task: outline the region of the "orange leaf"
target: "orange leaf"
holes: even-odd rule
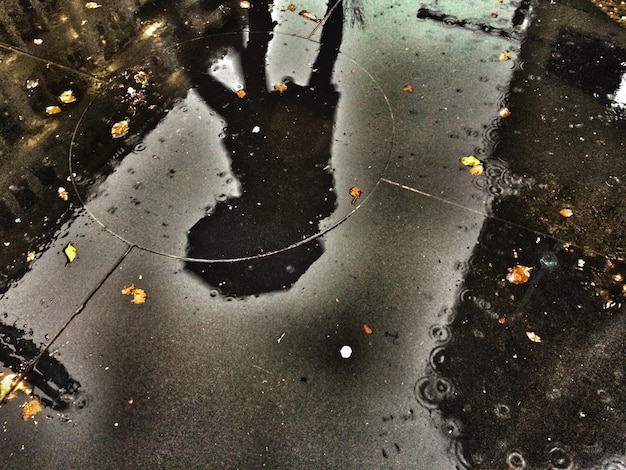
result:
[[[368,334],[368,335],[373,333],[373,331],[367,324],[363,324],[363,327],[366,334]]]

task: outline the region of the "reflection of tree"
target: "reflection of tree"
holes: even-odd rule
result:
[[[203,99],[224,117],[227,123],[224,142],[232,158],[232,169],[241,182],[243,193],[240,198],[217,204],[213,213],[197,222],[190,231],[187,257],[191,258],[214,259],[249,257],[278,250],[317,234],[320,220],[330,215],[334,209],[336,200],[333,188],[333,176],[328,170],[333,133],[333,121],[339,96],[331,82],[332,72],[342,37],[343,10],[341,5],[334,9],[322,29],[321,46],[308,84],[301,85],[288,81],[286,91],[267,90],[265,63],[267,50],[273,24],[267,7],[257,3],[249,12],[250,29],[252,33],[245,48],[235,35],[218,37],[221,46],[237,50],[241,57],[247,96],[242,100],[206,73],[211,61],[202,61],[203,51],[187,50],[180,54],[189,76]],[[207,264],[189,263],[188,268],[225,293],[242,295],[264,292],[289,287],[323,252],[321,241],[313,242],[272,256],[240,262]]]

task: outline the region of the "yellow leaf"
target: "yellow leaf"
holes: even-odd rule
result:
[[[540,342],[542,341],[540,337],[536,333],[529,331],[525,333],[527,334],[527,336],[531,341],[536,342]]]
[[[500,53],[499,58],[500,61],[507,61],[510,59],[509,52],[510,51],[502,51],[504,52]]]
[[[532,268],[530,267],[519,265],[517,265],[511,268],[508,268],[508,273],[506,276],[507,281],[514,284],[522,284],[526,283],[529,279]]]
[[[499,111],[499,114],[501,118],[506,118],[510,116],[511,115],[511,111],[506,107]]]
[[[61,108],[58,106],[49,106],[45,108],[46,113],[49,115],[53,115],[58,114],[62,112]]]
[[[35,259],[36,253],[33,251],[28,251],[27,254],[27,261],[33,261]]]
[[[568,218],[572,216],[573,215],[573,211],[572,210],[567,208],[564,208],[559,211],[559,212],[562,216]]]
[[[469,171],[471,175],[476,176],[478,176],[482,174],[484,170],[484,168],[482,164],[478,164],[478,165],[471,166]]]
[[[32,394],[32,390],[28,388],[23,380],[20,381],[15,388],[12,393],[10,393],[13,388],[15,381],[19,377],[14,373],[2,373],[0,376],[0,400],[5,399],[3,398],[11,399],[15,397],[16,392],[20,391],[28,395]]]
[[[59,197],[66,201],[68,200],[68,194],[67,190],[63,187],[59,187],[58,190]]]
[[[63,91],[59,97],[60,101],[67,104],[74,102],[76,99],[75,95],[74,95],[72,90],[71,89],[69,90]]]
[[[76,259],[77,255],[77,249],[70,243],[69,243],[64,250],[64,252],[69,262],[73,262]]]
[[[24,421],[28,420],[31,417],[42,411],[43,408],[41,403],[37,399],[32,399],[32,400],[24,404],[22,410],[22,417]]]
[[[479,165],[481,165],[481,161],[474,156],[468,155],[460,158],[460,162],[464,165],[472,167]]]
[[[101,5],[96,2],[87,2],[85,5],[85,7],[89,9],[94,9],[99,8],[103,5]]]

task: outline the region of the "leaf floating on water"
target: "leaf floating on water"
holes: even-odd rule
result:
[[[471,167],[469,171],[471,175],[476,176],[478,176],[482,174],[484,170],[484,166],[482,164],[478,164]]]
[[[101,5],[96,2],[87,2],[85,5],[86,8],[89,9],[96,9],[101,7],[103,5]]]
[[[274,89],[282,93],[287,90],[287,86],[285,83],[282,83],[274,85]]]
[[[510,116],[511,115],[511,111],[506,107],[499,111],[499,114],[501,118],[506,118]]]
[[[24,404],[22,408],[22,418],[25,422],[31,417],[42,411],[43,407],[41,403],[37,399],[32,399],[32,400]]]
[[[133,295],[131,302],[135,304],[140,304],[145,303],[147,296],[146,292],[142,289],[138,288],[133,284],[124,288],[121,291],[123,295]]]
[[[573,211],[571,209],[567,208],[564,208],[559,211],[560,215],[567,218],[571,217],[573,215]]]
[[[506,61],[510,60],[510,58],[509,51],[502,51],[504,52],[500,53],[499,58],[500,61]]]
[[[534,342],[542,342],[541,337],[536,334],[536,333],[529,331],[525,333],[529,339]]]
[[[481,164],[481,161],[477,158],[476,157],[471,155],[466,155],[468,156],[461,156],[460,161],[463,165],[473,167]]]
[[[46,113],[49,115],[53,115],[58,114],[62,112],[61,108],[58,106],[47,106],[45,109]]]
[[[403,90],[406,92],[411,93],[413,92],[413,88],[412,85],[408,84],[406,84],[405,86],[404,84]]]
[[[287,8],[290,11],[295,11],[297,7],[296,6],[295,4],[289,4]]]
[[[64,252],[67,258],[70,263],[72,262],[76,259],[77,255],[77,249],[70,243],[69,243],[64,250]]]
[[[35,259],[36,253],[33,251],[28,251],[26,257],[27,261],[33,261]]]
[[[129,131],[129,120],[124,120],[114,123],[111,130],[111,134],[113,138],[120,138],[126,135]]]
[[[72,90],[70,88],[70,90],[63,91],[59,97],[59,100],[63,103],[68,104],[73,102],[77,100]]]
[[[245,90],[241,89],[236,92],[236,93],[239,98],[243,98],[247,95],[246,94]]]
[[[517,265],[511,268],[508,268],[508,273],[506,276],[506,280],[511,283],[516,284],[522,284],[526,283],[529,279],[532,268],[530,267],[519,265]]]
[[[58,194],[63,200],[67,201],[69,196],[67,190],[63,187],[59,187],[58,190]]]

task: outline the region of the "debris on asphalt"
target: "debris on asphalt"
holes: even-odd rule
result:
[[[506,280],[511,283],[516,284],[524,284],[529,280],[532,267],[529,267],[521,265],[517,265],[511,268],[508,268],[508,273],[506,276]]]

